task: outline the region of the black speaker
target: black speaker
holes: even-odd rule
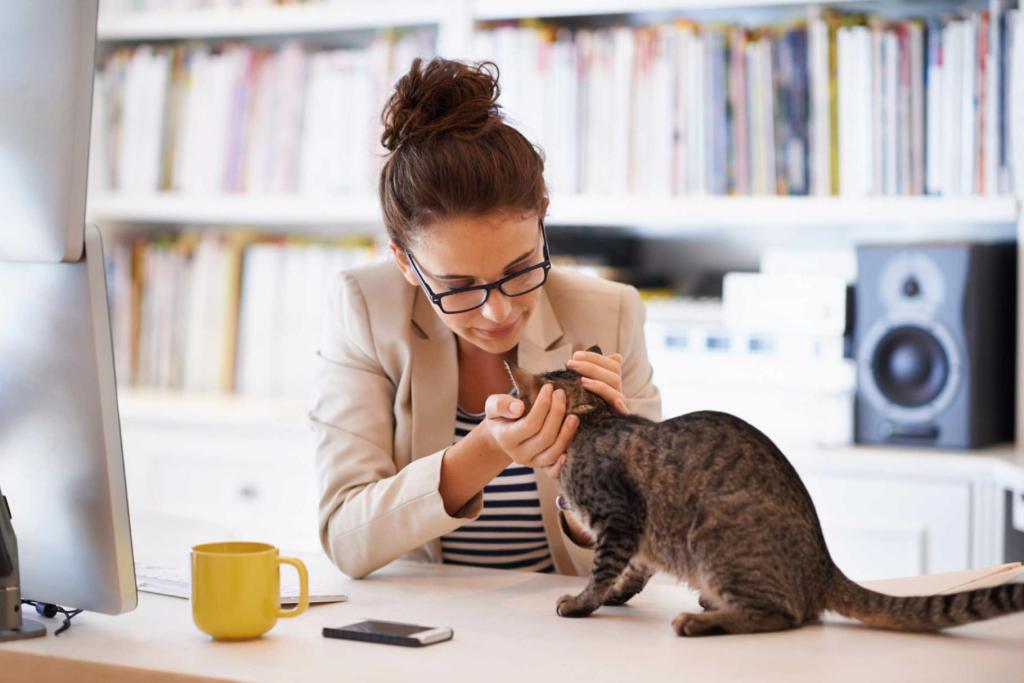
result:
[[[1016,244],[928,243],[858,246],[858,278],[855,301],[854,349],[857,365],[856,442],[866,444],[908,444],[940,448],[974,448],[1013,439],[1016,341]]]

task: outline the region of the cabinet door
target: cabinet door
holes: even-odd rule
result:
[[[233,538],[271,542],[289,551],[318,549],[316,513],[317,496],[312,447],[306,434],[291,430],[272,435],[264,433],[255,438],[233,434],[230,438],[180,431],[172,435],[162,430],[127,428],[124,432],[126,471],[131,509],[212,523],[229,530]]]
[[[801,474],[817,508],[829,549],[837,565],[852,579],[859,580],[933,573],[968,569],[970,564],[970,483],[945,480],[931,481],[851,475]]]

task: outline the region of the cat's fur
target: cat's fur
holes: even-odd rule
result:
[[[559,598],[556,612],[563,617],[584,617],[603,605],[622,605],[641,590],[655,570],[680,578],[699,591],[703,613],[680,613],[672,623],[680,636],[773,631],[792,628],[817,618],[827,609],[880,628],[914,631],[931,631],[1024,610],[1024,584],[1012,584],[948,595],[893,597],[865,589],[849,579],[832,563],[814,506],[796,471],[768,437],[741,419],[719,412],[695,412],[657,423],[638,416],[619,416],[603,399],[583,389],[578,373],[566,370],[535,376],[511,365],[509,371],[528,410],[544,382],[566,391],[567,411],[578,415],[581,422],[558,480],[576,518],[589,527],[596,546],[591,579],[580,595]]]

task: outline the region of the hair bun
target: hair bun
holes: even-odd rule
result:
[[[457,61],[435,57],[423,68],[421,58],[414,59],[410,69],[398,82],[383,111],[382,118],[384,129],[381,140],[384,147],[393,152],[401,146],[423,142],[441,135],[450,135],[465,139],[476,138],[503,121],[497,101],[500,91],[498,84],[498,67],[492,62],[482,62],[475,65],[468,65]]]

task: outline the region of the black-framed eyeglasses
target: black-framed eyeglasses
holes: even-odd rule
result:
[[[488,299],[492,290],[498,289],[505,295],[509,297],[521,296],[537,289],[545,283],[551,266],[544,224],[540,221],[543,249],[543,261],[527,268],[510,274],[492,283],[452,289],[441,293],[435,293],[425,280],[410,251],[406,248],[405,253],[418,278],[433,304],[437,305],[443,313],[452,314],[467,312],[483,305]]]

